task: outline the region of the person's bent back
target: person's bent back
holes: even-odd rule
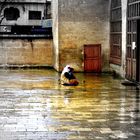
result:
[[[79,84],[79,83],[73,73],[74,71],[74,69],[68,65],[63,69],[63,70],[61,74],[61,84],[66,85],[75,86]]]

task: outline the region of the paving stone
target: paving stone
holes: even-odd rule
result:
[[[75,74],[81,84],[75,87],[67,87],[60,85],[58,80],[60,75],[56,71],[52,70],[1,70],[0,75],[0,140],[87,140],[91,139],[95,140],[122,139],[127,139],[131,140],[140,139],[140,92],[134,87],[126,87],[121,84],[121,79],[114,79],[109,75],[101,76],[103,75],[98,76],[91,73],[87,75],[83,73],[77,73]],[[96,83],[98,83],[98,87],[95,87]],[[82,82],[83,80],[85,80],[85,83]]]

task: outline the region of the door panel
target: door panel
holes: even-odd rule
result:
[[[136,81],[137,77],[136,74],[137,76],[137,54],[136,56],[137,48],[137,21],[135,20],[131,21],[128,21],[129,25],[128,27],[127,38],[127,47],[126,51],[127,49],[126,66],[126,78],[130,80]]]
[[[101,72],[101,45],[99,44],[92,44],[90,45],[84,45],[84,70],[87,72]]]
[[[137,64],[137,60],[135,55],[132,54],[135,53],[136,53],[136,49],[133,50],[132,48],[131,53],[131,57],[127,57],[126,62],[126,77],[127,79],[136,81],[136,76],[137,70],[136,72],[137,67],[136,62]]]
[[[126,63],[126,75],[127,79],[131,79],[131,72],[132,74],[131,70],[131,66],[132,68],[131,63],[131,58],[127,58]]]

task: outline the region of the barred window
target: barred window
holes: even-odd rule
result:
[[[111,49],[110,54],[110,63],[116,64],[120,65],[121,63],[121,54],[122,48],[121,44],[122,40],[121,37],[122,39],[122,21],[121,17],[122,19],[121,6],[121,0],[112,0],[111,3],[111,9],[110,13],[111,11],[110,27],[111,31],[110,29],[110,51]]]

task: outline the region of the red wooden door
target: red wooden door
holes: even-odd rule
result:
[[[84,71],[87,72],[97,72],[97,73],[101,72],[101,45],[99,44],[92,44],[90,45],[84,45]]]

